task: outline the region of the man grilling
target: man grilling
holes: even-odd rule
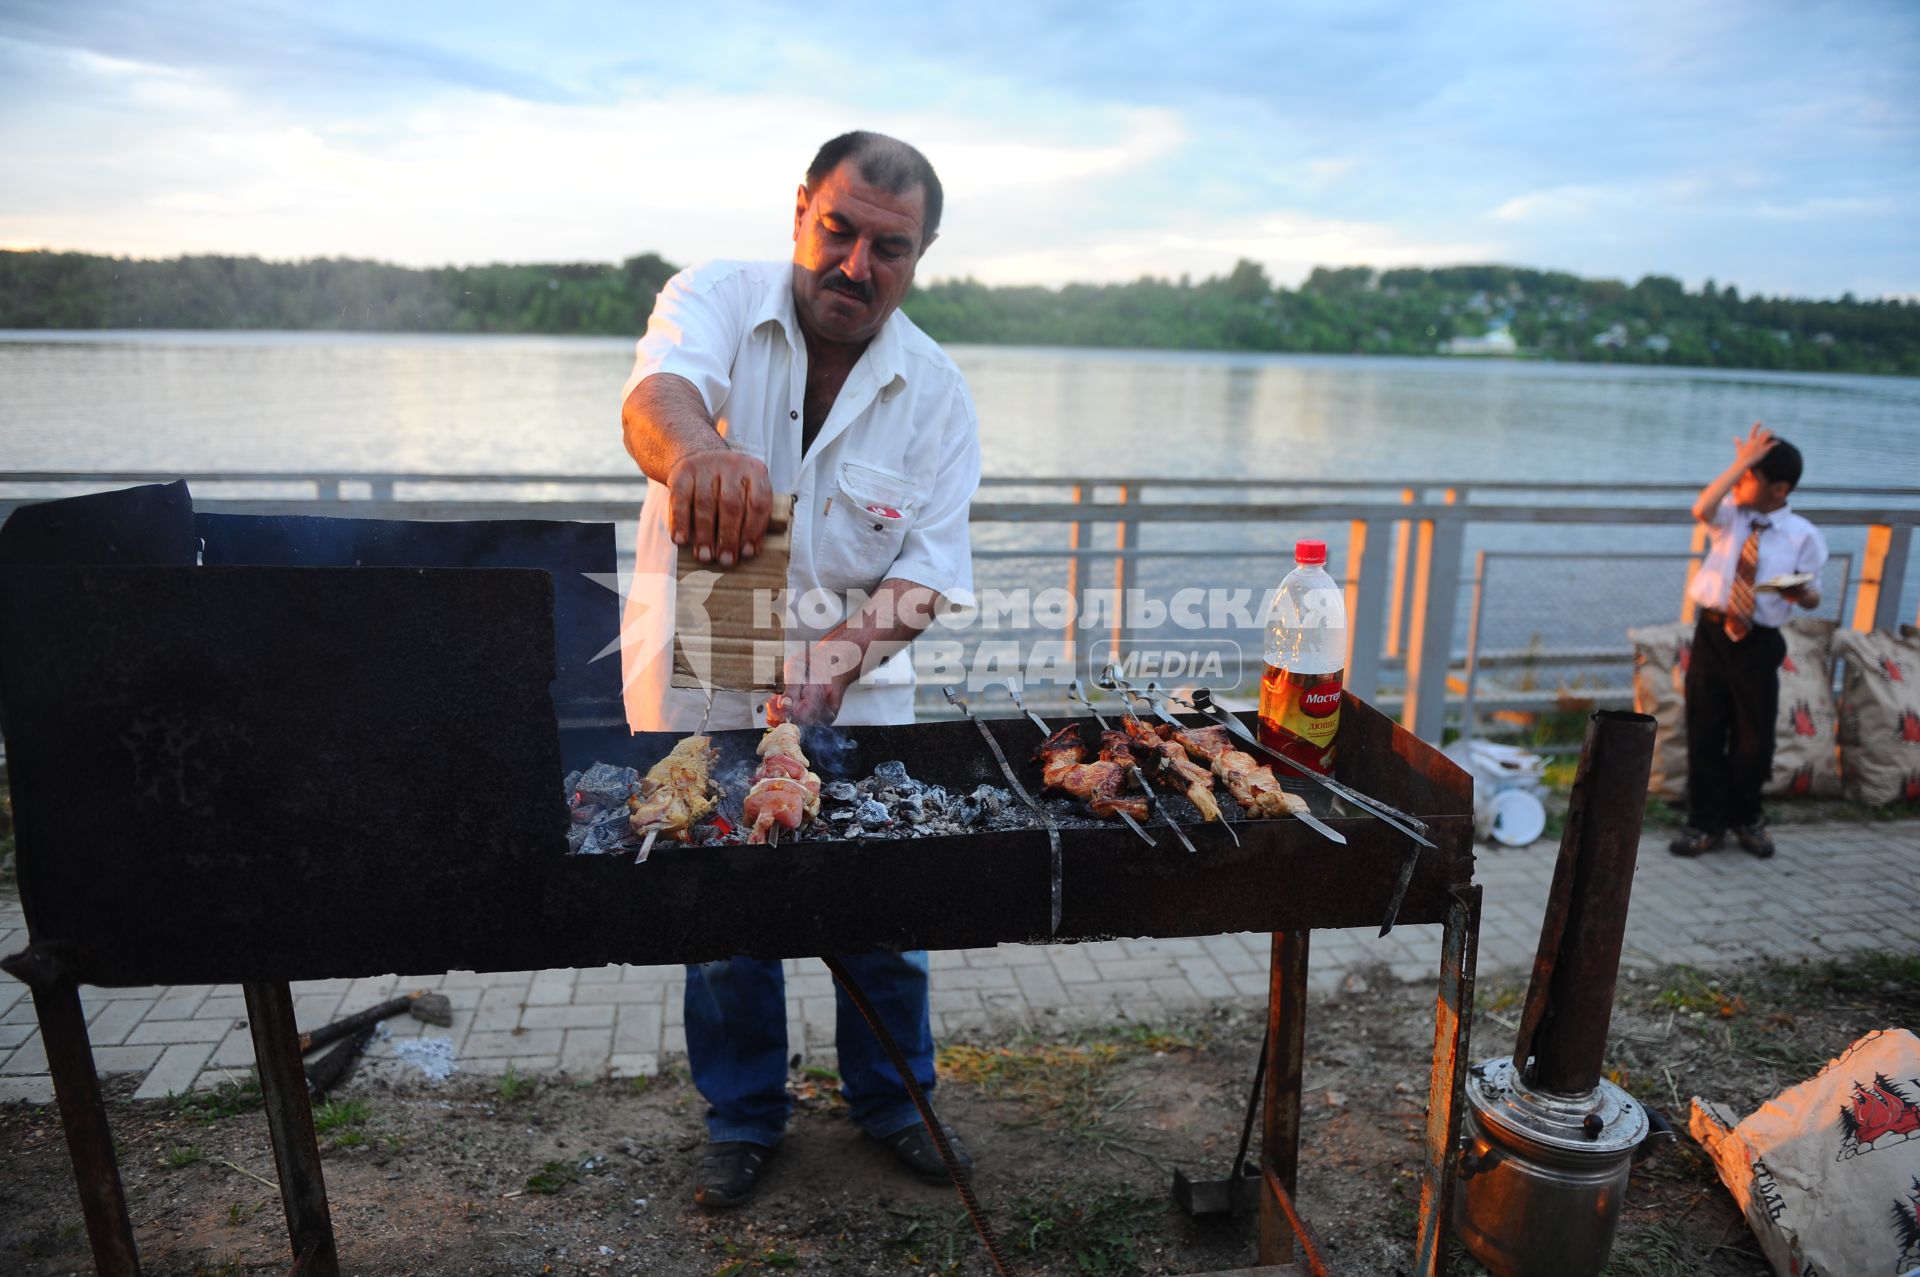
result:
[[[913,721],[912,670],[905,647],[944,606],[972,601],[968,510],[981,470],[976,414],[959,369],[897,309],[939,227],[943,188],[923,154],[879,133],[847,132],[818,151],[795,198],[792,262],[717,261],[683,270],[661,290],[624,391],[625,446],[651,482],[639,522],[636,571],[622,633],[627,712],[634,730],[685,731],[753,726],[751,697],[686,689],[672,688],[673,567],[679,546],[720,572],[759,552],[775,492],[796,493],[788,585],[805,651],[787,661],[783,714],[799,723],[904,723]],[[752,1195],[789,1119],[785,992],[780,962],[738,958],[688,967],[685,1028],[692,1076],[707,1102],[708,1144],[697,1164],[694,1197],[705,1208],[735,1207]],[[836,1033],[844,1094],[854,1120],[923,1179],[944,1180],[947,1171],[878,1042],[841,993]],[[841,959],[873,1000],[922,1087],[934,1086],[925,953],[848,954]]]

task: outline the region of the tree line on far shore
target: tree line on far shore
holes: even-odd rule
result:
[[[993,288],[968,279],[936,282],[914,289],[903,309],[937,341],[1238,351],[1428,355],[1472,349],[1560,360],[1908,374],[1920,374],[1920,302],[1747,296],[1709,281],[1693,292],[1671,277],[1649,275],[1633,284],[1502,265],[1419,268],[1316,268],[1297,290],[1274,286],[1258,264],[1243,260],[1228,274],[1203,280],[1146,278],[1123,284]],[[677,268],[651,253],[617,263],[511,264],[417,269],[341,258],[282,263],[212,255],[152,261],[72,253],[0,251],[0,329],[262,329],[636,335],[643,329],[656,291]]]

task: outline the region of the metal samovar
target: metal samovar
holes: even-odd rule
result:
[[[1673,1133],[1665,1120],[1600,1075],[1641,829],[1654,735],[1653,719],[1638,714],[1598,713],[1590,719],[1515,1051],[1474,1066],[1465,1085],[1466,1108],[1453,1225],[1469,1251],[1496,1277],[1593,1277],[1605,1267],[1621,1213],[1630,1167]]]

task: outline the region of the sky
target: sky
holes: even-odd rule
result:
[[[848,128],[873,128],[912,140],[931,158],[948,192],[941,238],[920,265],[921,278],[1043,285],[1222,274],[1247,257],[1290,286],[1314,266],[1509,263],[1632,280],[1649,273],[1737,284],[1745,294],[1920,296],[1920,2],[1615,1],[1598,4],[1341,0],[1337,3],[852,3],[413,0],[0,0],[0,248],[46,247],[148,257],[193,253],[367,257],[412,265],[617,260],[651,250],[674,262],[788,254],[795,186],[819,142]]]

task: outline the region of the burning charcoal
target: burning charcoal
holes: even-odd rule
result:
[[[874,778],[895,787],[909,787],[915,784],[908,773],[904,763],[898,760],[889,760],[876,765],[873,774]]]
[[[1009,797],[1006,792],[990,785],[982,784],[974,791],[972,798],[979,803],[987,815],[998,816],[1005,809]]]
[[[849,803],[856,801],[860,796],[860,792],[854,784],[844,780],[837,780],[826,785],[824,791],[827,797],[836,802]]]
[[[857,818],[862,825],[871,828],[880,828],[892,823],[892,817],[886,806],[872,799],[868,799],[860,804],[856,813]]]
[[[901,803],[902,813],[907,821],[914,825],[924,824],[929,817],[925,805],[924,796],[920,793],[911,793]]]
[[[639,773],[633,768],[596,762],[592,767],[575,777],[570,777],[566,790],[570,802],[579,805],[611,806],[624,804],[639,782]]]
[[[966,796],[959,799],[952,805],[951,811],[952,817],[964,825],[972,825],[978,822],[982,815],[982,807],[978,800],[971,796]]]

